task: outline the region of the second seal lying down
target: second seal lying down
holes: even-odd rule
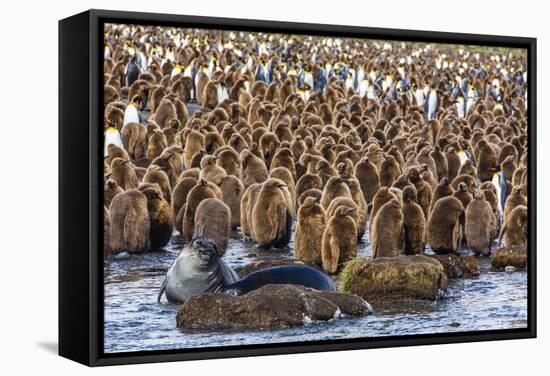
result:
[[[269,284],[290,284],[299,285],[319,290],[335,291],[336,287],[332,279],[321,271],[310,267],[299,265],[286,265],[284,266],[275,266],[264,269],[248,274],[242,279],[232,284],[225,287],[222,291],[235,295],[239,295],[247,293]]]
[[[215,242],[203,237],[198,237],[185,246],[168,270],[157,299],[159,303],[164,292],[169,302],[183,302],[193,295],[198,295],[210,292],[225,292],[235,295],[244,294],[269,284],[291,284],[300,285],[318,290],[334,291],[336,287],[331,278],[322,272],[313,268],[299,265],[277,266],[267,268],[251,273],[240,280],[237,274],[222,261]]]

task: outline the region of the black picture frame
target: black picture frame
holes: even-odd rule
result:
[[[537,44],[534,38],[436,32],[252,20],[99,10],[90,10],[59,21],[59,300],[59,355],[92,366],[281,354],[375,348],[528,338],[536,338],[536,157],[536,64]],[[101,215],[102,205],[102,134],[100,126],[103,102],[101,82],[102,72],[103,25],[107,22],[158,25],[304,34],[407,41],[494,46],[527,49],[528,65],[528,141],[529,189],[528,324],[526,329],[517,329],[387,337],[225,347],[104,354],[103,348],[103,262],[101,237],[103,220]]]

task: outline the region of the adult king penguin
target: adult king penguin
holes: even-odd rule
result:
[[[432,87],[430,90],[427,101],[427,109],[428,119],[435,119],[437,113],[439,102],[438,94],[436,88]]]
[[[495,170],[491,181],[496,190],[497,194],[498,207],[501,219],[503,218],[504,211],[507,194],[507,189],[506,180],[503,171]]]
[[[127,106],[125,110],[124,117],[123,125],[125,125],[132,122],[139,123],[140,123],[140,115],[138,107],[139,101],[139,96],[135,95]]]
[[[135,60],[135,57],[131,57],[125,68],[125,86],[129,87],[137,80],[140,73],[139,67],[138,66]]]
[[[106,129],[105,133],[104,152],[104,156],[108,156],[108,145],[113,144],[123,149],[124,149],[124,147],[122,139],[119,131],[114,127],[110,127]]]

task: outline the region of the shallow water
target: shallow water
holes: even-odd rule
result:
[[[233,332],[196,332],[182,331],[176,328],[176,315],[179,305],[155,302],[165,271],[176,257],[183,244],[179,236],[173,236],[165,251],[110,260],[104,266],[105,294],[105,323],[104,328],[105,352],[123,352],[253,344],[386,336],[497,329],[523,328],[527,327],[527,275],[525,271],[506,272],[492,270],[488,258],[480,258],[481,274],[478,278],[450,279],[448,297],[437,302],[421,301],[380,306],[374,306],[374,313],[368,317],[343,319],[322,323],[312,323],[302,327],[263,331]],[[223,258],[229,266],[236,267],[260,259],[293,257],[291,248],[277,251],[261,251],[251,242],[243,242],[241,234],[234,232],[227,251]],[[371,250],[367,234],[358,246],[359,256],[370,257]]]

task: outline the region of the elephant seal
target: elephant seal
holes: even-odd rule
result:
[[[332,279],[324,273],[316,269],[310,267],[299,265],[286,265],[282,266],[275,266],[259,270],[249,274],[240,280],[229,285],[223,288],[224,292],[234,295],[239,295],[247,293],[269,284],[292,284],[299,285],[319,290],[336,291],[336,286]]]
[[[220,254],[214,241],[203,237],[199,237],[194,239],[185,246],[168,270],[157,299],[159,303],[164,292],[169,302],[185,302],[190,296],[210,292],[220,291],[225,286],[230,285],[240,279],[234,271],[224,264],[219,255]]]

